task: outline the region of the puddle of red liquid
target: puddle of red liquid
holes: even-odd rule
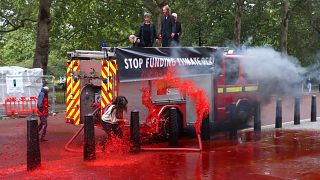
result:
[[[203,152],[187,152],[183,151],[167,152],[141,152],[138,154],[133,154],[116,150],[112,152],[98,153],[96,161],[84,162],[81,154],[67,158],[50,161],[43,161],[40,169],[33,172],[26,173],[26,165],[0,169],[0,177],[13,178],[65,178],[69,179],[82,178],[129,179],[197,179],[201,178],[214,179],[294,179],[309,179],[320,178],[320,172],[318,172],[320,165],[320,133],[307,131],[287,131],[277,130],[259,133],[247,132],[238,133],[238,139],[230,140],[224,135],[213,136],[211,141],[203,141]],[[179,141],[180,147],[197,147],[197,140],[193,138],[185,138]],[[166,146],[166,142],[152,146]],[[48,154],[42,154],[43,158]]]

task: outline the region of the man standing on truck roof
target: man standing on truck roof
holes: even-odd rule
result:
[[[162,8],[162,10],[163,16],[161,22],[161,28],[160,35],[159,35],[162,40],[162,47],[167,47],[171,46],[171,42],[175,35],[175,24],[173,16],[170,15],[170,9],[168,5],[167,5]]]
[[[138,42],[140,42],[142,47],[152,47],[155,42],[155,41],[157,38],[157,34],[155,25],[151,23],[150,16],[150,14],[146,12],[145,14],[144,12],[144,22],[140,25],[138,37]]]
[[[131,42],[131,47],[141,47],[140,43],[137,41],[137,37],[134,35],[130,35],[129,38],[130,44]]]
[[[173,46],[177,46],[179,45],[180,37],[182,33],[181,28],[181,24],[178,20],[178,17],[176,13],[172,13],[173,18],[174,16],[175,28],[175,34],[173,38]]]

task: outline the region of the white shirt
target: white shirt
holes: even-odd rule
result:
[[[116,117],[116,110],[114,110],[111,114],[111,111],[115,105],[111,105],[108,107],[107,108],[102,116],[102,121],[113,124],[117,124],[118,123],[118,119]]]

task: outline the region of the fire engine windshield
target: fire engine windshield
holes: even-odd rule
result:
[[[236,83],[239,78],[239,65],[240,63],[239,59],[235,58],[227,58],[225,59],[224,60],[225,78],[225,85],[232,85]]]

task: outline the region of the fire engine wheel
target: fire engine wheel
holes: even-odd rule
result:
[[[166,110],[161,114],[159,124],[159,132],[160,137],[167,139],[168,139],[169,135],[170,122],[170,112],[169,110],[170,109]],[[181,113],[178,110],[178,126],[174,127],[173,131],[177,131],[180,136],[183,134],[183,121]]]
[[[248,103],[242,103],[237,107],[236,112],[237,121],[243,125],[246,126],[248,126],[248,124],[253,118],[253,110],[252,106]]]

